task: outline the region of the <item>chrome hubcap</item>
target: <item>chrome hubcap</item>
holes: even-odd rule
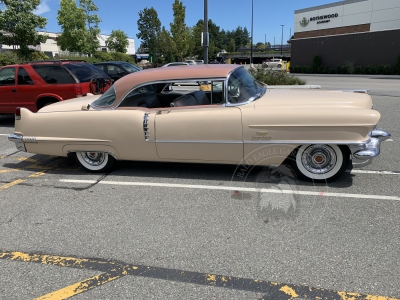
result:
[[[104,161],[106,157],[104,153],[92,152],[84,152],[83,154],[82,152],[82,157],[86,163],[87,163],[92,166],[97,166],[101,165]]]
[[[313,145],[308,147],[303,151],[301,159],[303,165],[305,169],[311,173],[318,174],[323,174],[327,173],[332,170],[335,166],[337,161],[337,157],[335,152],[330,146],[326,145]]]

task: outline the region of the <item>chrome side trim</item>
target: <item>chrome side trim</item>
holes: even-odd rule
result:
[[[243,144],[243,141],[224,140],[156,140],[156,143],[191,143],[210,144]]]
[[[362,89],[358,90],[356,89],[354,90],[342,90],[342,92],[348,92],[359,93],[363,93],[368,94],[369,90],[370,89]]]
[[[15,143],[16,147],[19,151],[27,152],[25,146],[24,142],[23,141],[23,136],[20,134],[11,134],[8,136],[8,140]]]
[[[149,114],[150,113],[146,112],[143,117],[143,125],[144,137],[146,141],[149,141],[149,137],[148,122],[148,118]]]
[[[362,144],[368,142],[366,141],[358,141],[354,142],[335,140],[322,140],[317,141],[309,140],[264,140],[266,141],[260,140],[247,140],[243,142],[245,143],[243,144],[294,144],[298,145],[311,144],[326,144],[347,145],[357,145]]]
[[[88,151],[74,150],[69,150],[68,152],[67,150],[67,155],[71,153],[82,152],[89,152],[102,153],[106,153],[110,155],[115,159],[118,160],[118,157],[114,154],[116,153],[110,152],[104,152],[96,150],[92,151]]]

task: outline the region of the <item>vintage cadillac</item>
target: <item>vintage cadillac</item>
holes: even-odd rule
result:
[[[361,91],[329,91],[298,89],[269,89],[267,85],[257,82],[244,67],[239,65],[198,65],[150,69],[128,75],[115,82],[113,86],[102,95],[90,95],[49,105],[34,113],[25,108],[17,108],[15,118],[15,133],[9,135],[9,140],[15,143],[18,150],[39,154],[58,156],[73,155],[84,168],[91,172],[109,172],[116,160],[202,163],[248,165],[278,165],[282,163],[290,163],[301,179],[319,182],[335,180],[348,168],[351,162],[366,163],[379,154],[381,141],[390,137],[390,133],[375,128],[380,118],[380,113],[372,109],[372,98]]]

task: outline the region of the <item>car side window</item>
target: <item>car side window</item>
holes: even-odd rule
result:
[[[0,85],[15,85],[15,68],[13,67],[11,68],[4,68],[1,70],[0,71]]]
[[[30,76],[29,75],[25,68],[21,67],[18,70],[18,85],[34,85],[34,83]]]
[[[52,65],[33,65],[34,70],[42,77],[42,79],[46,81],[46,83],[51,84],[70,84],[75,83],[75,81],[72,77],[62,66]]]
[[[115,75],[124,73],[124,70],[116,66],[110,65],[108,65],[108,72],[106,72],[110,75]]]

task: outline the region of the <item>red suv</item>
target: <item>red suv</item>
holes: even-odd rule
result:
[[[0,114],[14,114],[17,107],[25,107],[34,112],[47,105],[57,102],[73,98],[85,96],[89,93],[96,94],[103,93],[111,84],[111,80],[109,76],[93,65],[81,60],[50,60],[48,61],[35,61],[5,66],[0,69]]]

